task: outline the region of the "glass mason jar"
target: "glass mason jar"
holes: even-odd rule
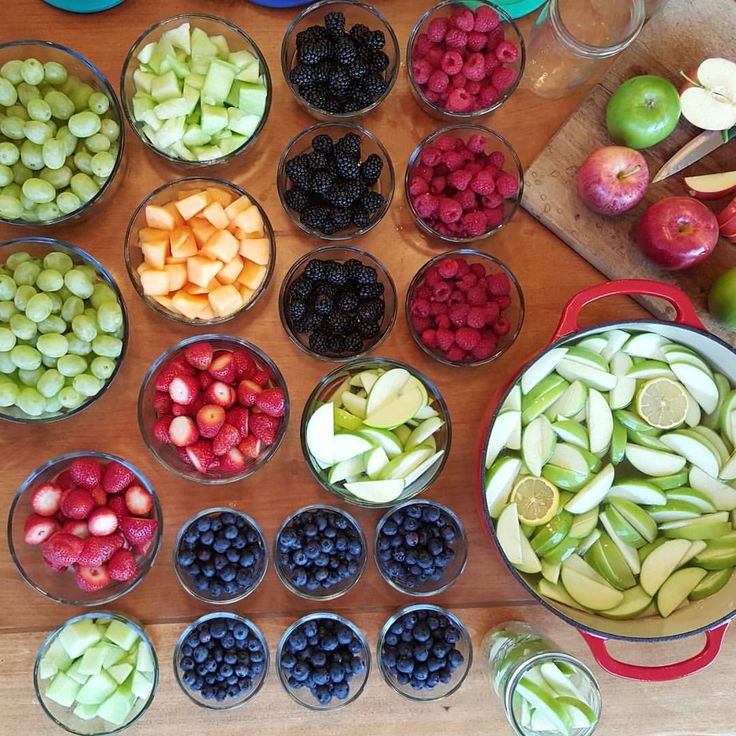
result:
[[[646,11],[646,15],[647,19],[651,18],[654,14],[659,12],[663,7],[666,4],[667,0],[645,0]]]
[[[596,72],[602,63],[621,52],[633,42],[644,24],[646,13],[645,0],[550,0],[539,16],[527,45],[527,62],[524,85],[538,96],[554,99],[561,98],[586,81]]]
[[[572,693],[587,706],[588,720],[576,718],[571,729],[555,730],[551,723],[542,732],[548,736],[591,736],[595,731],[600,720],[601,704],[601,694],[594,676],[587,666],[569,654],[560,651],[550,642],[539,635],[526,623],[511,620],[492,628],[484,637],[481,647],[482,655],[488,663],[493,688],[502,701],[507,719],[517,736],[538,736],[540,729],[531,717],[527,702],[518,691],[522,679],[536,681],[543,676],[538,674],[540,666],[552,664],[556,665],[563,687],[553,687],[542,679],[540,690],[546,690],[553,712],[558,706],[563,708],[573,701]],[[561,690],[565,690],[565,695],[558,699]],[[540,698],[547,699],[542,691]]]

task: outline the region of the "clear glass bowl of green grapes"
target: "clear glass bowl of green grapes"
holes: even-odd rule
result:
[[[124,144],[124,129],[121,108],[107,79],[90,61],[71,49],[49,42],[31,40],[0,44],[0,221],[16,225],[49,225],[82,218],[97,203],[108,196],[121,164]]]
[[[67,418],[85,409],[106,392],[119,370],[126,350],[128,336],[128,319],[121,293],[109,272],[93,257],[78,247],[51,238],[34,237],[0,242],[0,420],[25,423],[46,422]]]

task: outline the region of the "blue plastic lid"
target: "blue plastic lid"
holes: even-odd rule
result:
[[[548,0],[493,0],[494,3],[502,8],[514,19],[519,18],[536,10],[544,4]],[[472,0],[467,0],[465,4],[472,7],[481,4]]]
[[[125,0],[43,0],[48,4],[59,9],[76,13],[94,13],[106,10],[121,4]]]

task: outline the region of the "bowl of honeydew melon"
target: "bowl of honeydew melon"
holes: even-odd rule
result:
[[[66,731],[83,736],[97,736],[119,732],[139,719],[147,709],[153,699],[158,682],[159,670],[156,653],[150,640],[141,627],[124,617],[107,611],[95,611],[68,620],[48,636],[38,652],[34,669],[34,682],[38,701],[51,720]]]
[[[242,153],[254,143],[265,123],[271,103],[271,79],[265,59],[253,40],[235,25],[224,19],[208,15],[184,14],[163,20],[148,29],[135,41],[123,65],[120,85],[122,103],[130,125],[149,148],[171,162],[198,167],[219,164]]]
[[[366,507],[389,507],[413,497],[425,490],[441,472],[450,449],[451,433],[449,411],[437,388],[423,375],[406,364],[383,358],[356,359],[326,375],[315,388],[305,405],[301,423],[301,440],[304,456],[314,477],[323,488],[351,504]]]
[[[666,680],[696,672],[716,657],[727,625],[736,612],[736,426],[736,357],[732,348],[705,331],[687,297],[674,287],[640,279],[601,284],[578,294],[567,304],[550,346],[532,359],[488,411],[478,464],[480,504],[488,528],[510,570],[545,606],[581,631],[602,667],[615,674],[633,679]],[[637,641],[660,641],[705,632],[705,649],[688,661],[659,667],[636,666],[616,661],[604,646],[607,638]],[[673,323],[653,319],[618,321],[581,329],[577,319],[581,308],[592,301],[617,294],[645,294],[666,300],[676,309]]]

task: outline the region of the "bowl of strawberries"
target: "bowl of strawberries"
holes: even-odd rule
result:
[[[33,472],[19,488],[11,505],[8,522],[8,539],[11,556],[22,578],[37,591],[49,599],[70,605],[87,606],[107,604],[133,589],[145,576],[154,563],[160,546],[162,526],[162,511],[157,497],[149,481],[136,467],[121,458],[106,453],[83,451],[54,458]]]
[[[208,334],[186,339],[172,346],[155,360],[144,379],[138,398],[138,419],[141,432],[150,451],[164,467],[183,478],[204,484],[221,484],[239,481],[252,474],[272,458],[282,442],[289,416],[289,398],[284,378],[275,363],[257,347],[237,337]]]

